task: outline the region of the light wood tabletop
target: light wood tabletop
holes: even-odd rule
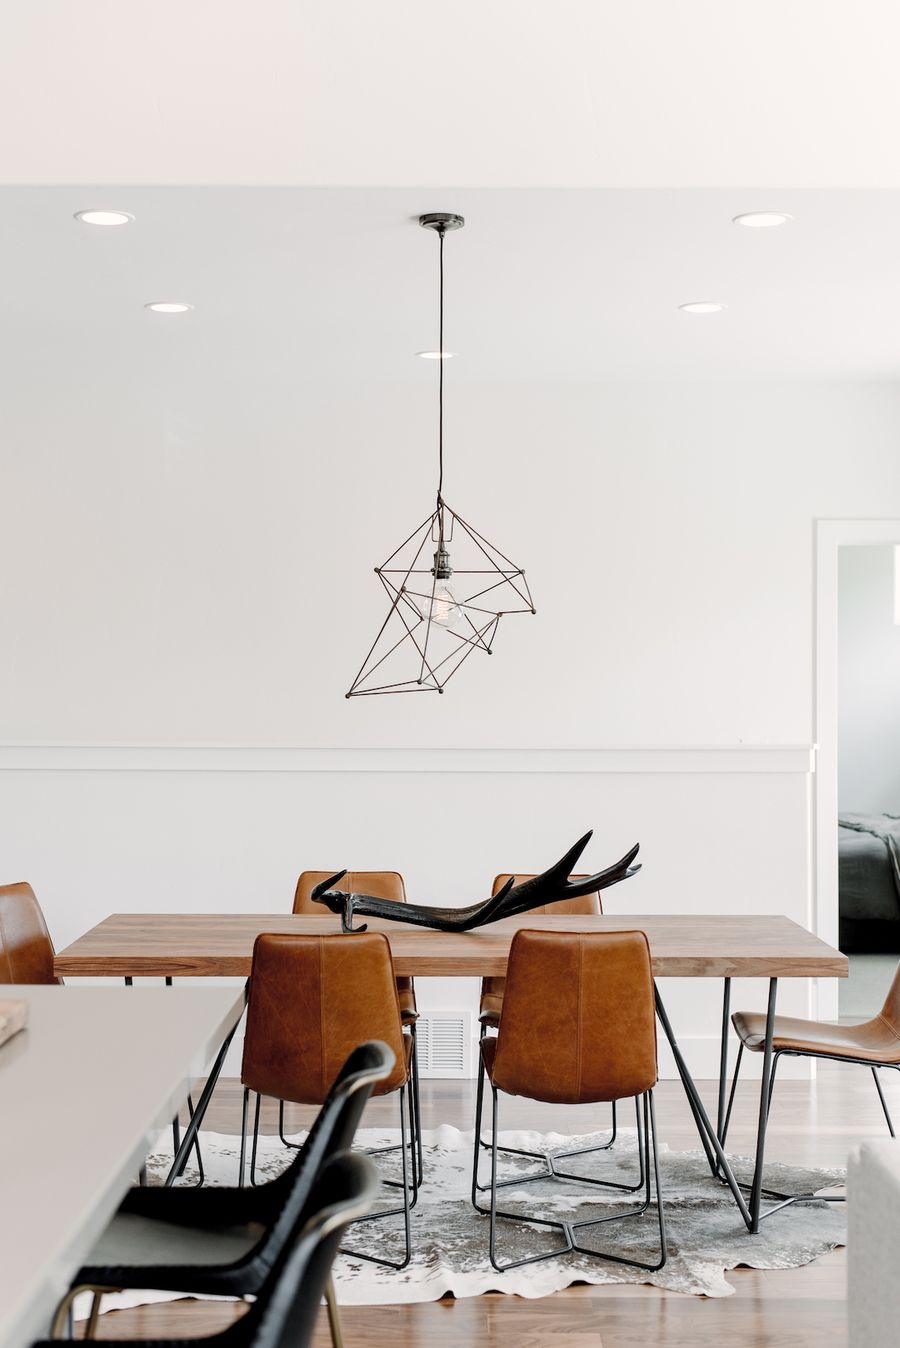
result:
[[[550,916],[524,914],[465,933],[443,932],[370,918],[368,929],[385,931],[389,938],[396,972],[401,975],[438,976],[503,975],[512,938],[519,928],[567,931],[645,931],[650,944],[654,975],[690,977],[847,977],[847,957],[788,918],[780,915],[648,915]],[[254,940],[262,932],[308,934],[340,933],[340,920],[334,915],[315,916],[276,914],[120,914],[111,915],[55,956],[55,971],[61,976],[229,976],[249,974]]]
[[[0,1047],[0,1209],[4,1233],[0,1272],[0,1348],[23,1348],[48,1333],[53,1310],[129,1187],[160,1132],[185,1099],[191,1079],[204,1074],[221,1043],[243,1011],[244,999],[234,988],[21,986],[4,988],[2,993],[27,1002],[28,1026]]]

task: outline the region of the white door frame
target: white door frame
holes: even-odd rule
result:
[[[838,810],[838,559],[840,546],[900,544],[900,518],[888,519],[824,519],[816,521],[816,599],[814,692],[816,757],[814,836],[815,868],[815,914],[817,934],[835,947],[838,943],[838,852],[836,823]],[[838,1018],[838,985],[836,980],[819,980],[819,1015],[827,1020]]]

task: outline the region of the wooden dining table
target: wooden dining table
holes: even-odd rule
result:
[[[648,936],[654,977],[721,978],[723,986],[717,1121],[713,1125],[680,1048],[657,984],[656,999],[658,1018],[669,1043],[713,1175],[728,1185],[748,1230],[757,1232],[761,1220],[787,1204],[781,1201],[763,1212],[763,1169],[773,1055],[772,1039],[779,979],[788,978],[847,977],[847,957],[784,915],[687,914],[559,915],[527,913],[466,932],[446,932],[379,919],[368,919],[368,929],[386,933],[397,975],[464,977],[504,974],[514,934],[522,928],[564,932],[641,930]],[[65,976],[167,977],[249,976],[254,942],[259,933],[341,934],[340,919],[331,913],[321,916],[249,913],[116,913],[105,919],[55,956],[55,973]],[[723,1147],[728,1062],[731,980],[736,977],[768,979],[767,1020],[763,1057],[754,1176],[749,1186],[738,1183]],[[184,1156],[200,1123],[220,1060],[181,1143]],[[808,1201],[808,1194],[788,1201]]]

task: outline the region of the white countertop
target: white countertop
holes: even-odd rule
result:
[[[53,1309],[136,1175],[147,1153],[185,1098],[191,1078],[203,1075],[244,1007],[244,993],[233,988],[2,986],[0,997],[28,1001],[29,1026],[0,1047],[0,1348],[23,1348],[48,1332]]]

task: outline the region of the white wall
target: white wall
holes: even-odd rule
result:
[[[597,830],[589,861],[599,867],[639,838],[646,871],[610,896],[614,910],[781,912],[811,922],[809,780],[793,761],[761,771],[749,747],[811,743],[813,520],[822,515],[900,514],[900,393],[890,385],[672,384],[575,387],[460,385],[449,419],[448,499],[529,569],[539,616],[510,620],[493,660],[470,665],[445,696],[344,701],[343,693],[382,614],[373,567],[429,507],[433,400],[414,388],[297,386],[285,417],[286,390],[244,386],[237,370],[183,370],[174,363],[154,370],[153,396],[98,377],[42,398],[39,379],[13,393],[0,452],[5,489],[0,628],[10,642],[0,666],[0,740],[12,744],[123,745],[117,770],[93,771],[76,749],[62,750],[48,771],[36,749],[11,759],[0,775],[0,852],[4,877],[34,880],[60,944],[112,909],[284,909],[303,866],[399,867],[416,897],[459,902],[482,894],[496,870],[541,868],[588,826]],[[334,748],[424,747],[429,770],[451,749],[739,748],[737,761],[689,757],[686,771],[626,752],[628,771],[374,772],[195,770],[176,752],[157,773],[152,755],[129,746],[246,745]],[[712,1070],[716,1010],[712,988],[673,988],[673,1009],[701,1070]],[[783,986],[784,1008],[807,1010],[807,989]],[[738,995],[759,1005],[762,987]]]
[[[878,813],[900,813],[900,624],[896,623],[894,586],[895,550],[892,546],[842,547],[839,556],[839,801],[841,810]]]

